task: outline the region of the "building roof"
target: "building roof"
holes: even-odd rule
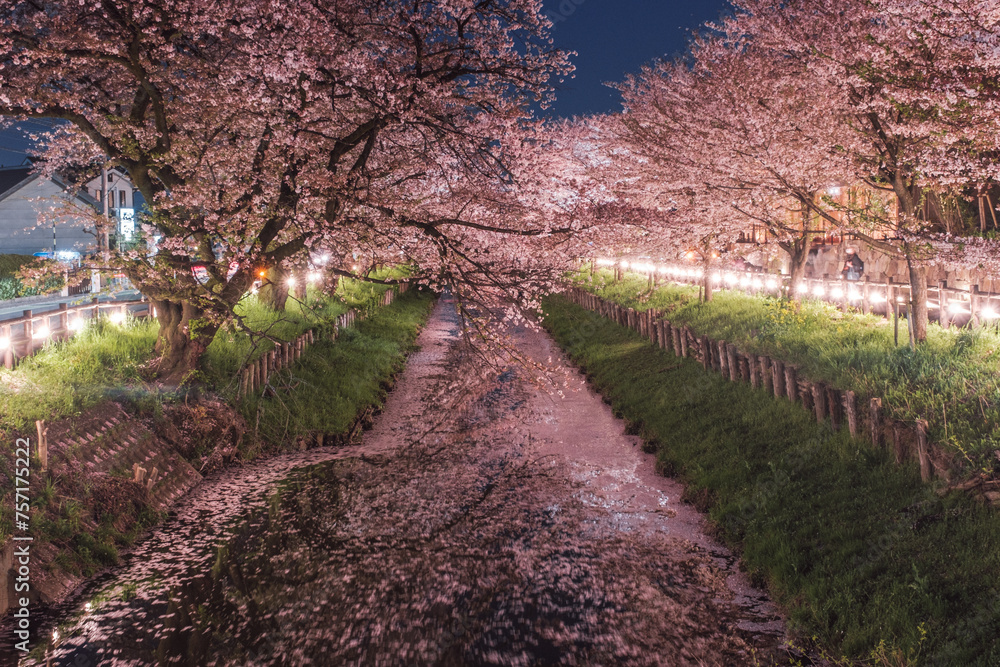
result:
[[[30,180],[33,176],[32,171],[33,167],[27,166],[26,167],[10,168],[0,169],[0,200],[4,199],[21,185]]]

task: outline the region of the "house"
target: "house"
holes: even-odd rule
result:
[[[76,252],[87,254],[97,250],[98,243],[90,217],[103,208],[101,178],[97,176],[78,189],[58,176],[45,177],[29,166],[0,169],[0,254],[33,254],[41,252]],[[108,173],[108,213],[129,231],[128,225],[134,220],[135,202],[134,188],[128,178],[116,169]]]

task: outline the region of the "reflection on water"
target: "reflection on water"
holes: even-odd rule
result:
[[[137,560],[90,599],[93,609],[63,626],[52,664],[76,665],[81,657],[102,664],[140,665],[469,664],[547,664],[564,661],[660,664],[663,648],[694,637],[700,643],[730,625],[731,611],[711,601],[723,590],[722,577],[703,560],[656,536],[617,532],[613,515],[599,521],[552,464],[533,465],[524,445],[499,450],[493,442],[466,442],[445,451],[415,447],[389,457],[334,460],[300,469],[244,495],[246,505],[226,516],[211,498],[196,504],[158,534]],[[713,637],[713,651],[744,656],[739,639]]]

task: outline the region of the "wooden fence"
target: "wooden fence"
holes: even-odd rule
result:
[[[60,304],[57,310],[36,314],[31,310],[24,310],[22,317],[12,320],[0,321],[0,353],[3,357],[3,365],[8,369],[14,368],[19,360],[33,355],[50,341],[59,341],[68,339],[85,326],[88,321],[101,317],[122,321],[130,314],[136,317],[147,317],[153,312],[149,303],[144,301],[111,302],[99,303],[96,297],[89,303],[73,306],[66,304]]]
[[[21,318],[0,322],[0,354],[7,369],[13,369],[19,360],[33,355],[48,342],[66,340],[84,327],[88,321],[101,317],[122,321],[130,314],[135,317],[155,316],[155,309],[146,301],[136,301],[99,303],[95,297],[91,303],[74,306],[62,303],[57,310],[38,314],[26,309]],[[308,345],[314,342],[314,332],[308,331],[292,341],[280,344],[260,358],[249,364],[241,371],[239,390],[241,396],[262,388],[274,372],[288,366],[300,357]],[[337,318],[332,336],[335,341],[340,330],[351,327],[365,316],[362,312],[352,309]],[[405,293],[410,288],[407,280],[387,291],[380,300],[380,306],[389,306],[395,299],[397,294]]]
[[[290,366],[301,357],[309,345],[315,342],[314,332],[310,330],[290,342],[280,343],[257,359],[245,366],[241,373],[238,394],[241,397],[264,389],[274,373]],[[352,327],[358,322],[365,319],[364,312],[351,308],[336,319],[330,339],[336,341],[341,330]],[[398,291],[391,289],[385,292],[380,302],[381,307],[388,306],[393,303]],[[397,286],[399,294],[406,292],[409,288],[409,283],[405,281]]]
[[[732,382],[742,382],[797,403],[814,414],[819,423],[829,422],[833,430],[848,429],[852,437],[863,438],[878,447],[890,447],[898,464],[913,459],[919,464],[922,480],[928,481],[935,477],[951,482],[960,470],[960,463],[950,452],[928,440],[928,422],[922,419],[906,422],[890,418],[880,397],[859,397],[853,391],[841,389],[802,377],[797,366],[766,356],[746,354],[730,343],[697,335],[687,326],[676,326],[664,319],[661,312],[652,310],[642,312],[627,308],[578,288],[572,288],[566,293],[572,302],[637,332],[662,349],[671,350],[676,356],[694,358],[708,370],[713,370]]]
[[[889,279],[885,281],[874,281],[866,277],[857,281],[823,278],[806,278],[799,289],[799,296],[823,300],[844,310],[853,307],[867,314],[872,313],[888,318],[897,318],[905,314],[911,298],[911,289],[909,283],[896,283]],[[929,318],[944,327],[988,324],[1000,319],[1000,294],[980,291],[978,284],[966,290],[950,287],[944,282],[928,286]],[[754,294],[779,296],[789,293],[791,280],[786,276],[774,274],[720,270],[712,272],[710,278],[713,289],[732,289]],[[704,274],[702,269],[689,266],[631,263],[624,269],[645,276],[650,287],[665,282],[695,286],[703,284]],[[597,266],[613,267],[617,278],[623,275],[623,269],[614,264],[596,262]]]

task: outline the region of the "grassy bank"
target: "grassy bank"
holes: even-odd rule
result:
[[[860,396],[881,397],[897,419],[911,421],[920,418],[929,420],[932,439],[960,453],[973,468],[993,469],[1000,440],[996,427],[1000,420],[1000,337],[994,329],[946,330],[933,323],[929,328],[928,340],[914,351],[907,346],[906,320],[900,321],[900,347],[894,344],[892,325],[880,316],[841,312],[828,304],[808,300],[799,305],[788,301],[730,291],[717,292],[710,303],[698,303],[698,288],[670,285],[648,290],[646,277],[627,273],[624,281],[614,281],[612,272],[602,271],[592,277],[584,272],[574,276],[579,285],[629,308],[664,310],[672,323],[689,325],[697,334],[734,343],[747,352],[768,355],[801,366],[804,376],[857,392]]]
[[[277,392],[266,397],[255,395],[247,397],[239,406],[264,443],[281,443],[308,433],[344,434],[353,426],[356,416],[367,407],[380,408],[384,398],[387,381],[402,367],[422,324],[426,321],[433,299],[428,293],[408,292],[399,297],[391,306],[376,310],[353,328],[343,331],[334,343],[324,336],[307,349],[299,363],[277,373],[270,382]]]
[[[793,628],[836,653],[874,665],[1000,665],[1000,581],[1000,516],[959,494],[941,498],[921,482],[914,466],[897,467],[889,455],[815,423],[802,408],[704,371],[696,362],[659,350],[632,332],[555,296],[546,302],[546,326],[623,417],[637,424],[657,454],[659,468],[688,482],[688,496],[708,512],[722,537],[739,550],[750,573],[788,611]]]
[[[135,320],[131,318],[119,326],[102,319],[64,342],[52,343],[32,357],[24,360],[12,372],[0,368],[0,433],[30,427],[36,419],[51,420],[76,414],[112,396],[143,391],[143,367],[152,357],[158,327],[154,320]],[[219,332],[206,352],[201,380],[210,388],[226,395],[233,393],[236,374],[243,364],[265,354],[275,346],[272,340],[290,341],[311,328],[323,334],[330,331],[337,317],[352,307],[374,313],[387,287],[343,279],[333,297],[321,297],[311,292],[304,303],[290,299],[284,312],[273,311],[250,295],[235,309],[250,328],[268,336],[254,338],[232,325]]]

